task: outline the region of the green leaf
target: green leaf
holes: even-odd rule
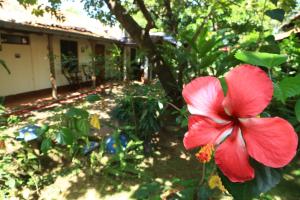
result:
[[[227,84],[224,77],[220,78],[219,79],[219,80],[221,84],[223,91],[224,95],[226,95],[228,88]]]
[[[62,145],[72,145],[74,141],[74,135],[73,135],[71,130],[67,128],[63,127],[56,135],[56,142]]]
[[[76,122],[76,128],[79,132],[81,137],[82,136],[85,136],[89,134],[90,129],[90,125],[88,120],[86,119],[77,119]]]
[[[198,65],[200,65],[198,66],[202,69],[207,67],[213,64],[222,53],[220,52],[216,52],[209,55],[205,55],[207,56],[201,58],[201,60]]]
[[[66,116],[70,117],[70,118],[74,117],[75,118],[88,118],[89,114],[86,110],[73,107],[72,107],[66,112]]]
[[[152,199],[158,195],[160,195],[163,189],[162,185],[160,183],[156,182],[152,182],[150,183],[144,184],[139,187],[134,193],[132,197],[138,199]]]
[[[295,114],[298,121],[300,122],[300,99],[298,99],[295,105]]]
[[[281,53],[280,52],[280,49],[278,45],[276,44],[270,44],[268,45],[264,45],[260,47],[259,51],[262,52],[277,54]]]
[[[8,74],[12,74],[11,73],[8,67],[5,62],[6,61],[4,61],[0,59],[0,65],[6,70]]]
[[[239,60],[243,61],[243,62],[251,64],[268,68],[270,68],[281,65],[281,64],[286,62],[288,56],[284,55],[275,54],[260,52],[241,51],[240,51],[235,54],[235,57]]]
[[[285,14],[285,11],[282,9],[276,8],[278,9],[268,10],[264,13],[271,18],[278,21],[282,22],[284,18]]]
[[[282,99],[283,103],[287,98],[292,97],[299,95],[300,95],[300,74],[296,75],[298,76],[292,77],[287,77],[282,80],[278,85],[280,89],[281,93],[276,92],[275,95],[276,98],[280,97]]]
[[[203,185],[202,187],[201,185],[198,191],[198,198],[199,200],[206,199],[210,199],[210,198],[212,194],[212,192],[207,186]]]
[[[191,200],[195,199],[194,198],[195,189],[197,188],[193,187],[189,187],[191,188],[186,188],[176,193],[178,197],[178,199]],[[199,198],[198,198],[199,200],[201,199]]]
[[[272,4],[273,3],[276,7],[277,5],[278,0],[271,0]]]
[[[284,96],[282,91],[278,83],[275,83],[274,86],[274,96],[275,98],[283,103],[285,102]]]
[[[232,182],[219,171],[219,174],[221,178],[223,184],[228,191],[234,198],[236,200],[249,200],[260,195],[260,194],[268,191],[279,183],[281,176],[279,169],[270,168],[262,165],[256,162],[252,164],[255,170],[255,177],[253,180],[242,183],[236,183]]]
[[[37,129],[37,135],[40,137],[43,135],[49,130],[49,126],[47,124],[43,124],[40,128]]]
[[[43,140],[41,146],[41,150],[43,153],[47,153],[48,149],[49,151],[52,146],[52,142],[51,139],[47,138]]]
[[[95,94],[91,94],[87,96],[86,99],[89,103],[92,103],[100,100],[101,99],[99,95]]]

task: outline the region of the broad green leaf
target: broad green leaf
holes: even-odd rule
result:
[[[281,176],[279,169],[270,168],[262,165],[256,162],[251,165],[254,167],[255,171],[255,177],[253,180],[242,183],[235,183],[230,181],[227,177],[223,175],[221,171],[219,171],[219,174],[221,178],[223,184],[228,191],[234,198],[236,200],[249,200],[260,195],[260,194],[268,191],[279,183]]]
[[[287,98],[291,97],[295,97],[294,96],[300,95],[300,74],[294,77],[287,77],[283,79],[283,80],[279,82],[279,86],[281,93],[281,98],[284,102]],[[278,96],[276,93],[276,97]]]
[[[67,116],[71,118],[73,117],[78,118],[88,118],[89,114],[86,110],[73,107],[71,108],[66,112],[66,116]]]
[[[282,22],[284,18],[285,14],[285,11],[282,9],[276,8],[278,9],[268,10],[264,13],[271,18],[278,21]]]
[[[89,103],[92,103],[100,100],[101,99],[99,95],[95,94],[91,94],[87,96],[86,99]]]
[[[80,136],[84,136],[89,134],[90,127],[89,122],[87,119],[77,119],[76,122],[76,129],[79,131],[80,135]]]
[[[240,51],[236,53],[235,56],[237,59],[249,64],[251,64],[268,68],[272,68],[273,67],[278,66],[286,62],[288,56],[284,55],[275,54],[260,52],[241,51]]]
[[[62,145],[72,145],[74,141],[74,134],[73,136],[72,131],[67,128],[63,127],[56,135],[56,142]]]
[[[47,138],[43,140],[41,146],[41,150],[43,153],[47,153],[48,149],[49,151],[52,145],[52,143],[51,139]]]
[[[298,121],[300,122],[300,99],[298,99],[295,106],[295,114]]]

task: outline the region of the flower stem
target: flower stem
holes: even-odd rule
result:
[[[202,173],[199,185],[202,185],[204,183],[206,171],[206,165],[207,164],[203,163],[202,168]]]

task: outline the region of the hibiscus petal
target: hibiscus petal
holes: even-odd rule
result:
[[[249,156],[246,150],[245,144],[243,140],[239,128],[234,128],[233,132],[217,149],[215,155],[215,161],[218,166],[224,175],[232,182],[244,182],[253,179],[255,174],[254,170],[249,163]]]
[[[277,168],[282,167],[288,164],[292,159],[295,156],[298,142],[298,138],[292,126],[285,120],[281,118],[276,117],[274,118],[253,118],[241,120],[241,128],[243,136],[244,137],[249,155],[259,162],[263,163],[265,165],[270,167]]]
[[[218,79],[214,77],[207,76],[203,77],[197,78],[192,81],[183,88],[182,94],[185,100],[188,105],[188,108],[191,114],[202,115],[208,117],[217,121],[223,120],[225,113],[222,104],[224,97],[223,91],[220,83]]]
[[[188,126],[188,131],[185,135],[183,141],[184,145],[186,149],[190,149],[201,146],[211,143],[212,145],[217,140],[220,135],[225,131],[228,124],[220,124],[213,121],[208,118],[201,116],[199,116],[193,115],[189,117]]]
[[[257,115],[263,111],[272,99],[273,89],[272,81],[270,80],[265,72],[259,68],[254,66],[245,64],[246,65],[241,65],[231,70],[225,78],[228,86],[227,95],[225,98],[223,103],[226,113],[237,117],[252,117]]]

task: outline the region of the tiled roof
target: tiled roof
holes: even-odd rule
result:
[[[48,29],[54,31],[61,31],[73,33],[80,35],[92,37],[96,37],[108,39],[121,41],[123,35],[123,31],[117,26],[112,27],[104,25],[97,20],[79,14],[66,11],[61,11],[65,19],[66,20],[62,21],[58,20],[55,16],[52,16],[48,13],[46,13],[41,17],[36,16],[31,13],[33,8],[34,7],[29,7],[25,8],[18,3],[17,0],[10,0],[4,2],[2,8],[0,6],[0,28],[4,26],[4,23],[1,24],[1,21],[7,24],[15,24],[16,29],[18,25],[23,25],[27,27],[31,26],[31,27],[35,28]]]

